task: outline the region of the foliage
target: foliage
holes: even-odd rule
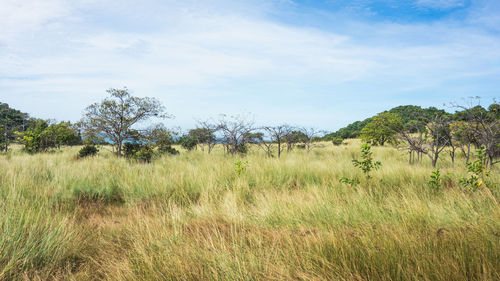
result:
[[[377,145],[383,146],[387,141],[394,143],[396,134],[401,130],[403,125],[401,118],[397,115],[393,113],[387,112],[383,112],[371,118],[370,122],[361,130],[361,139],[367,142]]]
[[[381,166],[381,162],[379,161],[374,161],[372,156],[373,154],[371,151],[371,146],[368,144],[363,144],[361,147],[361,156],[362,160],[358,160],[354,159],[352,161],[354,166],[360,168],[368,179],[371,178],[370,173],[373,170],[377,170]]]
[[[247,169],[248,165],[248,161],[244,161],[238,160],[240,161],[235,162],[234,167],[235,173],[239,178],[243,172]]]
[[[442,188],[440,176],[440,170],[438,169],[436,169],[432,171],[429,181],[427,183],[428,186],[431,190],[438,191]]]
[[[91,135],[99,135],[110,139],[116,147],[116,152],[119,157],[122,153],[122,145],[125,140],[135,136],[132,126],[139,122],[144,121],[152,117],[163,118],[169,117],[164,112],[164,108],[157,99],[146,97],[142,98],[131,96],[128,89],[126,87],[122,89],[112,89],[106,90],[110,96],[99,103],[95,103],[87,107],[83,118],[81,122],[86,134]]]
[[[344,140],[340,137],[334,137],[332,140],[333,145],[336,146],[342,145]]]
[[[485,185],[485,180],[489,175],[486,164],[487,158],[486,153],[484,148],[476,149],[476,160],[467,163],[467,167],[468,177],[459,179],[459,182],[463,185],[469,188],[474,191],[480,188]]]
[[[143,140],[147,140],[152,147],[156,147],[159,154],[167,154],[176,155],[180,152],[171,146],[175,143],[173,135],[176,134],[169,130],[162,125],[158,124],[152,128],[148,130],[145,136],[143,136]]]
[[[10,142],[14,141],[16,137],[15,131],[23,131],[28,119],[28,114],[24,113],[16,109],[10,108],[8,104],[0,102],[0,150],[4,150],[7,151]]]
[[[345,177],[341,177],[339,180],[340,184],[341,183],[347,184],[351,186],[356,186],[360,184],[360,182],[358,178],[352,178],[352,179]]]
[[[183,135],[178,139],[178,143],[185,149],[188,150],[192,150],[196,148],[199,140],[194,137],[189,135]]]
[[[129,159],[137,160],[141,162],[143,162],[150,163],[154,155],[154,152],[151,146],[147,144],[142,144],[137,142],[131,143],[133,142],[126,142],[123,146],[123,148],[124,156]]]
[[[79,158],[83,158],[97,155],[98,151],[99,151],[97,147],[93,144],[86,144],[79,150],[78,155]]]
[[[73,145],[80,144],[81,140],[76,131],[69,122],[63,122],[50,124],[49,121],[39,119],[33,121],[31,126],[24,132],[16,132],[18,139],[24,146],[25,151],[31,153],[35,153],[47,151],[51,149],[58,148],[58,149],[63,145]]]
[[[447,113],[443,110],[441,110],[434,107],[424,108],[424,109],[418,106],[408,105],[403,106],[399,106],[391,109],[385,112],[398,116],[401,120],[401,124],[405,129],[409,124],[419,120],[419,116],[425,116],[426,118],[430,118],[436,115],[443,115]],[[344,139],[349,138],[357,138],[361,135],[363,128],[369,124],[372,121],[373,117],[372,118],[368,118],[362,121],[357,121],[352,123],[345,127],[340,129],[333,133],[328,134],[323,137],[323,140],[330,141],[335,137],[339,137]]]

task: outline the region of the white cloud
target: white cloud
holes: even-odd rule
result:
[[[500,39],[495,36],[448,22],[429,24],[358,23],[354,33],[347,30],[340,34],[329,31],[283,24],[265,17],[272,5],[257,5],[263,1],[246,4],[242,1],[234,1],[228,4],[223,1],[200,2],[196,1],[159,3],[148,1],[139,6],[132,1],[117,3],[113,1],[89,1],[67,2],[52,0],[45,6],[38,1],[26,1],[25,8],[40,9],[39,13],[24,15],[11,0],[7,6],[16,11],[9,19],[0,20],[1,30],[11,30],[0,50],[0,84],[1,98],[25,106],[20,108],[38,116],[77,120],[84,106],[101,98],[106,88],[127,86],[138,94],[160,97],[166,104],[182,126],[190,125],[193,116],[208,116],[223,112],[251,111],[274,120],[289,118],[290,122],[311,122],[311,116],[327,116],[336,113],[343,116],[351,116],[345,100],[350,99],[356,103],[382,103],[378,95],[395,95],[399,92],[411,92],[420,89],[438,88],[447,82],[481,73],[485,76],[500,74],[499,66],[490,62],[500,60]],[[328,127],[339,125],[340,120],[321,120]]]

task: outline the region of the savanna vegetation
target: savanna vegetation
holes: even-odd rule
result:
[[[406,107],[381,113],[366,122],[353,139],[338,132],[330,134],[311,128],[298,128],[290,125],[258,126],[243,116],[223,116],[198,122],[198,127],[183,134],[158,125],[143,128],[137,125],[151,118],[169,118],[163,107],[156,99],[132,97],[125,89],[110,89],[108,98],[87,108],[81,121],[75,124],[34,119],[1,103],[6,118],[3,127],[5,151],[0,157],[0,280],[500,280],[500,169],[497,164],[499,147],[498,106],[457,108],[455,113]],[[402,108],[414,110],[412,114],[398,114]]]

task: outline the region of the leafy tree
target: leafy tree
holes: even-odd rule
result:
[[[23,131],[28,118],[28,114],[24,113],[16,109],[10,108],[8,104],[0,102],[0,149],[7,151],[10,143],[15,140],[16,136],[14,132],[19,131]]]
[[[207,145],[208,147],[208,152],[210,153],[213,147],[213,146],[216,142],[216,138],[214,134],[215,130],[207,127],[203,127],[199,128],[191,129],[188,133],[189,137],[196,140],[197,144],[201,144],[202,151],[204,151],[204,146]]]
[[[132,127],[139,122],[144,121],[152,117],[164,118],[168,117],[164,112],[164,108],[157,99],[146,97],[142,98],[131,96],[128,89],[126,87],[122,89],[114,89],[112,88],[106,91],[110,96],[106,98],[101,102],[92,104],[85,109],[85,113],[81,123],[84,129],[87,134],[100,136],[111,139],[116,149],[117,156],[122,156],[122,145],[125,140],[134,136]]]
[[[294,130],[287,134],[284,139],[287,144],[287,151],[291,151],[294,145],[298,143],[304,143],[307,141],[307,137],[303,132],[296,130]]]
[[[38,119],[36,120],[31,120],[31,126],[23,133],[17,132],[18,137],[24,145],[27,152],[32,153],[42,152],[54,148],[59,148],[63,145],[73,145],[80,144],[81,140],[75,129],[70,122],[50,123],[50,121]]]
[[[195,149],[198,143],[198,139],[188,134],[181,136],[178,141],[179,144],[185,149],[190,151],[191,150]]]
[[[454,147],[457,146],[461,149],[463,153],[466,158],[466,162],[468,163],[470,158],[471,145],[475,143],[477,137],[474,129],[469,122],[463,121],[455,121],[450,124],[450,131],[452,140],[452,144]],[[453,161],[454,156],[451,160]]]
[[[167,129],[163,124],[158,124],[153,127],[147,130],[143,137],[142,136],[142,140],[147,141],[152,147],[156,147],[159,154],[167,153],[174,155],[180,153],[176,149],[171,146],[175,143],[174,138],[175,133]]]
[[[361,139],[367,142],[374,144],[383,146],[387,141],[394,141],[397,133],[401,130],[402,126],[402,122],[401,118],[397,115],[393,113],[387,112],[382,112],[372,118],[370,122],[361,130]]]

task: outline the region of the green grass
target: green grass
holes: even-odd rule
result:
[[[309,153],[298,149],[282,154],[282,159],[266,158],[264,152],[254,148],[246,157],[230,157],[219,148],[209,155],[200,151],[184,152],[177,156],[157,159],[151,164],[143,164],[116,158],[103,148],[98,158],[76,159],[77,147],[49,154],[28,155],[16,150],[0,157],[0,280],[315,280],[500,280],[500,192],[498,187],[492,186],[473,192],[461,186],[457,180],[466,175],[465,160],[458,158],[453,169],[445,153],[439,164],[443,189],[437,193],[426,185],[432,170],[430,161],[410,166],[405,155],[392,147],[373,147],[374,157],[382,162],[381,170],[372,172],[372,179],[366,179],[359,170],[352,166],[351,159],[360,157],[360,142],[352,139],[349,145],[335,147],[326,142]],[[339,177],[359,177],[361,184],[353,187],[339,183]],[[234,170],[235,162],[243,159],[249,163],[247,169],[238,177]],[[495,167],[490,176],[490,183],[500,183],[499,168]]]

